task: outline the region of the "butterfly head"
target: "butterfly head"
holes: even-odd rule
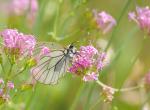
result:
[[[76,49],[74,45],[73,44],[73,43],[69,45],[67,49],[66,55],[70,56],[68,57],[73,57],[76,53]]]

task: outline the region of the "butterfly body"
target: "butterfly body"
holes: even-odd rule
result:
[[[69,46],[65,51],[66,52],[64,52],[66,57],[68,57],[73,58],[73,57],[76,53],[76,49],[72,44],[70,45]]]

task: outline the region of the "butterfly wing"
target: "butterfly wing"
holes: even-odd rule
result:
[[[33,67],[31,71],[32,71],[32,74],[35,80],[39,81],[40,83],[47,84],[56,84],[58,82],[59,78],[60,78],[65,75],[69,61],[69,58],[64,55],[63,51],[59,50],[54,50],[56,51],[51,51],[50,56],[43,56],[43,57],[39,59],[39,61],[35,67]]]

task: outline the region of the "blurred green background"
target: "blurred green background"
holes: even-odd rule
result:
[[[111,59],[110,63],[100,74],[99,79],[106,84],[117,88],[134,86],[135,85],[142,83],[142,79],[144,75],[149,71],[150,63],[150,50],[149,52],[150,44],[150,38],[148,37],[144,44],[142,43],[144,36],[144,34],[134,22],[129,22],[128,17],[128,12],[134,11],[136,6],[150,6],[150,0],[38,0],[39,8],[35,23],[33,27],[29,27],[25,15],[21,16],[9,15],[7,11],[4,7],[4,4],[10,0],[0,0],[0,4],[1,8],[0,13],[0,30],[7,28],[17,28],[21,32],[35,35],[38,41],[56,42],[62,45],[66,46],[72,42],[79,41],[77,47],[91,43],[95,46],[100,49],[102,45],[110,43],[108,51],[111,55]],[[11,100],[13,101],[3,106],[6,106],[0,109],[11,110],[92,110],[90,109],[97,110],[150,110],[150,108],[144,109],[145,104],[144,102],[148,96],[144,94],[142,90],[128,92],[115,94],[114,100],[110,103],[106,103],[102,101],[100,95],[101,91],[101,87],[93,82],[85,83],[78,77],[72,76],[69,72],[65,77],[61,79],[57,85],[47,85],[37,84],[35,88],[20,93]],[[100,11],[104,10],[112,15],[117,21],[117,26],[109,33],[104,35],[99,31],[93,29],[92,18],[91,14],[93,9]],[[25,82],[23,80],[29,80],[30,75],[30,71],[28,70],[15,80],[16,84]],[[97,106],[94,104],[98,102]],[[143,46],[144,48],[140,51]]]

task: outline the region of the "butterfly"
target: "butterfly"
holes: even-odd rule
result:
[[[45,43],[41,44],[40,45],[39,47],[38,45],[38,49],[41,49],[43,45],[48,45],[46,46],[50,48],[50,53],[47,55],[41,57],[37,63],[37,65],[32,68],[31,71],[33,78],[37,81],[41,83],[46,84],[52,85],[57,84],[58,80],[65,75],[68,68],[69,64],[73,58],[74,56],[77,52],[75,47],[73,43],[71,44],[66,48],[62,49],[62,47],[61,46],[54,43]],[[37,51],[36,54],[38,53]]]

